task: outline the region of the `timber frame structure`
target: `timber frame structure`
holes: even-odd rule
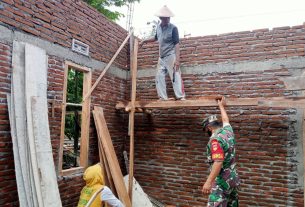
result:
[[[182,73],[187,97],[187,101],[157,101],[154,84],[155,67],[158,55],[158,45],[154,43],[138,48],[136,38],[83,1],[76,0],[62,1],[58,0],[22,1],[3,0],[0,4],[0,167],[0,206],[32,206],[32,198],[40,202],[52,201],[47,207],[69,206],[77,206],[80,192],[85,183],[83,177],[84,170],[90,165],[100,162],[104,165],[107,184],[120,198],[129,207],[135,184],[130,183],[127,187],[122,185],[122,175],[135,176],[149,196],[171,205],[200,206],[208,201],[199,190],[208,170],[203,150],[208,140],[200,126],[202,115],[218,114],[216,99],[224,95],[227,101],[227,110],[237,137],[238,163],[242,179],[247,178],[240,196],[241,204],[246,207],[275,205],[281,207],[305,206],[304,180],[305,164],[305,48],[305,24],[208,36],[181,38],[180,52]],[[64,111],[67,105],[69,109],[83,106],[86,125],[81,136],[88,138],[79,145],[66,138],[64,148],[71,150],[73,144],[80,147],[83,153],[78,159],[80,166],[62,170]],[[88,85],[83,92],[83,102],[71,103],[65,100],[66,70],[68,66],[86,72]],[[76,42],[82,42],[89,53],[84,54],[70,46]],[[31,92],[24,100],[28,86],[43,95],[43,100]],[[129,149],[129,167],[124,168],[128,159],[126,153]],[[48,178],[52,178],[52,185],[44,185]],[[173,91],[169,90],[169,96],[173,96]],[[26,82],[20,81],[21,76]]]
[[[130,138],[130,149],[129,156],[130,154],[129,175],[129,186],[128,190],[130,199],[132,196],[132,184],[131,180],[134,174],[134,120],[135,112],[146,113],[150,114],[153,109],[187,108],[198,107],[206,107],[217,106],[217,99],[219,99],[223,96],[219,95],[213,96],[200,97],[196,99],[189,99],[182,101],[177,100],[175,101],[170,100],[168,101],[140,101],[142,100],[136,101],[137,68],[137,64],[138,44],[138,40],[131,36],[131,43],[133,40],[133,44],[131,44],[131,73],[131,101],[122,101],[117,103],[115,107],[118,110],[124,110],[125,112],[129,112],[129,125],[128,130]],[[305,97],[276,97],[272,98],[226,98],[226,107],[235,106],[258,106],[274,108],[298,108],[303,109],[303,152],[305,152]],[[304,187],[305,185],[305,158],[304,160],[303,166],[304,172]],[[305,190],[304,192],[304,207],[305,205]],[[304,79],[305,82],[305,76]]]

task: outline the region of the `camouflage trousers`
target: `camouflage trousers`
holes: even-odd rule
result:
[[[219,186],[218,185],[214,185],[216,186],[213,186],[211,194],[209,196],[208,203],[207,207],[237,207],[239,206],[238,197],[238,192],[237,188],[231,188],[227,190],[225,190]]]

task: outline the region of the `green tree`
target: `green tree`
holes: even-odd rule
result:
[[[65,137],[69,139],[69,140],[73,140],[73,151],[64,151],[63,156],[63,169],[68,169],[71,167],[78,167],[77,159],[79,156],[79,141],[81,130],[81,113],[82,107],[78,106],[66,106],[65,127]],[[81,103],[83,95],[83,85],[84,73],[80,71],[77,71],[73,69],[68,69],[67,96],[67,103]]]
[[[125,16],[121,13],[116,11],[112,11],[108,9],[111,6],[121,7],[127,5],[128,5],[128,3],[136,2],[140,2],[140,0],[83,0],[86,2],[90,5],[97,9],[100,12],[110,19],[114,21],[119,19],[120,17]]]

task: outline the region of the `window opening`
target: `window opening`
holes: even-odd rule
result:
[[[90,117],[90,97],[84,102],[82,102],[83,96],[87,93],[91,86],[91,74],[90,70],[80,66],[75,65],[71,63],[66,63],[65,80],[63,97],[61,135],[59,159],[59,170],[61,174],[65,174],[64,172],[68,170],[68,172],[78,169],[83,168],[87,166],[88,154],[89,123]]]

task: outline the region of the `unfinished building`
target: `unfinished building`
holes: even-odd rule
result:
[[[203,133],[200,123],[205,115],[219,114],[218,108],[212,105],[195,105],[204,97],[222,95],[233,101],[226,108],[236,134],[238,161],[238,167],[242,180],[240,199],[240,206],[266,206],[287,207],[304,206],[304,170],[305,98],[305,25],[298,26],[264,29],[218,35],[186,38],[181,40],[181,67],[187,98],[192,104],[179,107],[163,106],[151,107],[151,113],[136,113],[134,117],[134,176],[147,194],[164,203],[181,207],[192,206],[206,206],[207,196],[202,195],[201,188],[208,173],[205,150],[209,138]],[[13,95],[12,76],[14,68],[23,66],[18,60],[22,57],[36,64],[41,56],[46,57],[48,116],[52,152],[61,202],[63,206],[76,206],[84,183],[82,177],[85,167],[99,162],[98,137],[92,113],[94,106],[102,107],[123,175],[128,174],[124,162],[123,150],[129,152],[128,115],[118,103],[131,100],[130,61],[129,45],[124,46],[103,78],[90,95],[87,102],[80,102],[84,98],[71,93],[70,88],[77,88],[82,94],[86,94],[129,33],[80,0],[27,1],[11,0],[1,0],[0,5],[0,177],[0,206],[19,206],[16,174],[8,106],[8,95]],[[139,49],[137,67],[137,87],[136,100],[154,101],[156,96],[154,77],[158,54],[158,45],[148,44]],[[67,136],[72,123],[73,127],[79,127],[76,143]],[[240,100],[251,100],[250,104],[238,104]],[[173,91],[169,86],[169,95],[173,97]],[[35,72],[29,78],[36,79]]]

